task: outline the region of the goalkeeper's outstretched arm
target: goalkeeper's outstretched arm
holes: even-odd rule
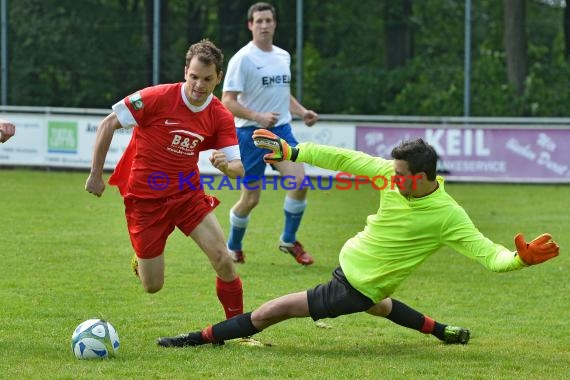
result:
[[[287,160],[307,163],[322,168],[332,170],[346,172],[355,175],[373,177],[380,175],[388,176],[393,174],[393,161],[371,156],[362,152],[330,146],[311,143],[304,143],[300,144],[296,147],[291,147],[287,142],[268,130],[264,129],[259,129],[254,132],[253,137],[254,142],[257,147],[272,151],[264,156],[265,162],[272,163]]]

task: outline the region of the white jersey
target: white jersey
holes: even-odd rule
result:
[[[291,58],[288,52],[274,45],[271,52],[264,51],[255,46],[254,42],[249,42],[234,55],[229,61],[223,87],[223,91],[239,92],[237,99],[242,106],[257,112],[276,112],[280,115],[276,125],[283,125],[291,122],[292,118],[290,111],[290,89],[291,75],[290,66]],[[235,117],[235,127],[254,126],[261,126],[253,121]]]

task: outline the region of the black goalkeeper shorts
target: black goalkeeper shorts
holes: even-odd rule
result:
[[[350,285],[339,265],[332,273],[333,277],[328,283],[318,285],[311,289],[307,290],[309,312],[312,319],[316,321],[323,318],[334,318],[343,315],[366,311],[375,304],[372,300],[361,293]]]

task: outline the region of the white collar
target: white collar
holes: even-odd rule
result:
[[[181,94],[183,102],[184,102],[189,109],[193,112],[200,112],[204,110],[211,102],[213,98],[213,94],[210,94],[204,103],[200,106],[195,106],[191,104],[186,95],[184,90],[186,85],[187,85],[185,81],[181,87]]]

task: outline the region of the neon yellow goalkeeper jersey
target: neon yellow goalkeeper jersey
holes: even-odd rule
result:
[[[393,191],[389,185],[385,190],[381,190],[380,206],[376,214],[368,216],[364,230],[346,242],[340,253],[340,264],[350,284],[375,302],[391,295],[406,277],[427,258],[443,246],[447,246],[472,259],[476,260],[490,270],[500,272],[520,269],[525,266],[515,253],[483,236],[473,224],[466,212],[450,195],[445,192],[443,178],[438,176],[439,188],[425,197],[407,199],[399,193],[397,185]],[[298,146],[300,150],[297,161],[324,168],[372,178],[376,176],[384,176],[389,180],[394,173],[393,161],[371,156],[361,152],[308,143],[303,143]]]

